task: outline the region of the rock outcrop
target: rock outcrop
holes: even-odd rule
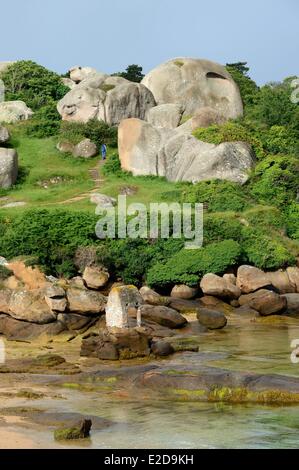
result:
[[[151,92],[144,86],[140,84],[131,82],[121,77],[112,77],[99,73],[89,75],[84,79],[68,93],[65,96],[58,104],[57,108],[63,120],[83,122],[87,122],[91,119],[97,119],[105,122],[112,126],[117,125],[124,119],[132,117],[137,117],[144,120],[149,109],[155,106],[155,101]]]
[[[32,117],[33,111],[22,101],[9,101],[5,102],[0,102],[0,122],[5,123],[17,123],[15,122],[26,120]]]
[[[16,183],[17,178],[18,174],[18,154],[14,149],[0,148],[0,187],[5,189],[9,188]]]
[[[170,103],[182,105],[184,109],[185,116],[194,116],[202,107],[209,107],[217,111],[227,119],[234,119],[243,115],[243,106],[242,101],[238,87],[230,75],[224,67],[216,63],[210,61],[190,58],[177,58],[162,64],[154,69],[146,75],[142,82],[152,93],[158,105],[166,104]]]
[[[132,172],[134,176],[151,175],[165,177],[170,181],[184,181],[195,182],[213,179],[223,179],[243,184],[248,180],[250,171],[253,167],[255,162],[255,156],[250,146],[244,142],[229,142],[218,145],[211,144],[200,141],[191,134],[191,123],[186,123],[176,129],[168,129],[155,127],[149,123],[136,118],[123,120],[119,126],[118,141],[120,159],[123,170]]]

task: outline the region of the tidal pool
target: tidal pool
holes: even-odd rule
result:
[[[21,374],[8,373],[0,374],[0,448],[91,448],[116,449],[128,448],[167,449],[184,448],[193,449],[228,448],[290,448],[299,448],[299,405],[288,405],[273,406],[254,404],[236,404],[169,401],[148,396],[144,401],[134,392],[134,388],[121,384],[117,386],[117,380],[110,375],[129,368],[146,367],[148,363],[138,364],[133,363],[113,364],[79,358],[78,345],[53,344],[53,351],[79,365],[85,374],[107,370],[106,386],[95,388],[66,386],[67,381],[71,386],[76,376],[59,377],[55,375]],[[193,368],[202,363],[212,367],[265,374],[278,374],[299,378],[299,364],[292,364],[290,357],[292,340],[299,338],[299,327],[296,321],[272,324],[240,322],[231,317],[227,330],[199,335],[193,340],[198,342],[199,352],[179,353],[169,359],[153,362],[156,367],[166,366],[171,370],[181,366]],[[93,429],[90,440],[68,443],[58,443],[53,440],[54,424],[46,417],[51,415],[59,417],[66,413],[77,413],[81,415],[102,418],[110,424],[100,429]],[[28,357],[46,350],[35,350],[36,346],[16,343],[7,343],[7,357],[15,359]],[[25,388],[44,395],[39,397],[17,396],[17,392]],[[22,413],[26,409],[31,410],[26,418]],[[115,394],[114,381],[119,395]]]

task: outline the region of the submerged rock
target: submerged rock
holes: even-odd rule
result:
[[[212,310],[206,308],[202,308],[200,307],[197,312],[197,318],[200,324],[212,330],[220,329],[224,328],[227,324],[227,320],[226,316],[222,313],[218,311]]]

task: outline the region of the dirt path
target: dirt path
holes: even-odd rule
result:
[[[98,191],[101,185],[104,181],[100,174],[100,170],[103,165],[104,162],[100,161],[95,167],[90,169],[89,172],[90,178],[94,183],[95,187],[91,190],[83,193],[81,193],[67,200],[62,201],[57,204],[66,204],[75,203],[82,200],[90,198],[90,196],[94,193]]]

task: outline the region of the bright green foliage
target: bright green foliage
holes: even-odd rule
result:
[[[299,240],[299,204],[298,202],[294,202],[287,208],[286,212],[286,216],[287,232],[288,236],[294,239]]]
[[[202,141],[219,145],[220,144],[226,142],[235,142],[239,141],[246,142],[252,145],[252,147],[258,157],[262,158],[265,154],[262,142],[257,134],[247,127],[245,122],[241,121],[229,121],[222,125],[214,125],[207,128],[199,128],[192,133],[198,139]]]
[[[249,263],[261,269],[268,270],[281,268],[295,264],[296,260],[295,256],[289,251],[282,241],[276,238],[274,232],[270,233],[258,228],[254,228],[244,227],[242,231],[242,250]]]
[[[161,260],[167,259],[183,248],[184,240],[172,240],[174,239],[152,241],[143,239],[125,239],[123,240],[109,240],[100,246],[98,253],[99,260],[103,262],[116,277],[120,277],[125,283],[130,284],[140,285],[144,278],[146,271],[154,264]]]
[[[226,181],[216,180],[201,182],[194,185],[189,185],[182,193],[182,202],[193,203],[207,203],[209,212],[216,212],[231,211],[240,212],[250,204],[250,200],[246,193],[246,189],[238,184]]]
[[[257,166],[256,166],[250,186],[252,195],[262,203],[269,205],[282,205],[287,204],[297,197],[299,174],[299,160],[293,157],[279,156],[270,156],[259,162]]]
[[[113,147],[117,147],[117,128],[111,127],[103,121],[98,121],[97,119],[93,119],[86,123],[72,122],[62,121],[61,125],[60,140],[70,142],[76,145],[77,144],[84,139],[87,138],[96,144],[99,150],[104,142],[105,144]]]
[[[95,230],[96,220],[95,216],[84,213],[59,210],[32,210],[12,219],[3,218],[0,222],[1,231],[2,235],[0,239],[0,251],[3,256],[9,259],[17,256],[26,255],[33,255],[38,257],[40,264],[44,266],[48,273],[59,275],[73,276],[76,272],[73,262],[74,253],[77,247],[94,243],[96,240]]]
[[[31,109],[36,110],[52,101],[57,101],[63,97],[70,89],[63,84],[59,75],[32,61],[19,61],[9,66],[1,75],[0,78],[4,81],[6,92],[6,100],[23,100]]]
[[[153,287],[164,288],[177,283],[183,283],[192,286],[197,285],[201,277],[207,273],[223,274],[228,268],[238,263],[241,255],[241,248],[239,244],[232,240],[226,240],[222,242],[211,244],[204,248],[196,250],[183,249],[172,257],[165,263],[159,263],[153,266],[147,273],[147,283]]]
[[[106,176],[110,175],[121,176],[122,172],[121,165],[119,157],[117,153],[113,153],[113,154],[107,156],[107,160],[104,166],[103,167],[103,174]]]
[[[241,231],[243,226],[238,218],[234,214],[230,214],[212,214],[204,215],[204,223],[203,228],[204,232],[204,244],[208,244],[214,242],[218,242],[230,239],[237,241],[240,241],[241,237]]]
[[[43,138],[53,136],[58,134],[60,130],[61,118],[57,110],[56,103],[54,102],[50,102],[41,108],[34,114],[33,119],[27,122],[25,126],[26,132],[28,136],[39,138]]]
[[[286,224],[286,219],[284,214],[277,207],[267,206],[257,206],[243,213],[244,219],[253,227],[259,227],[263,229],[272,229],[279,230],[285,232]]]

